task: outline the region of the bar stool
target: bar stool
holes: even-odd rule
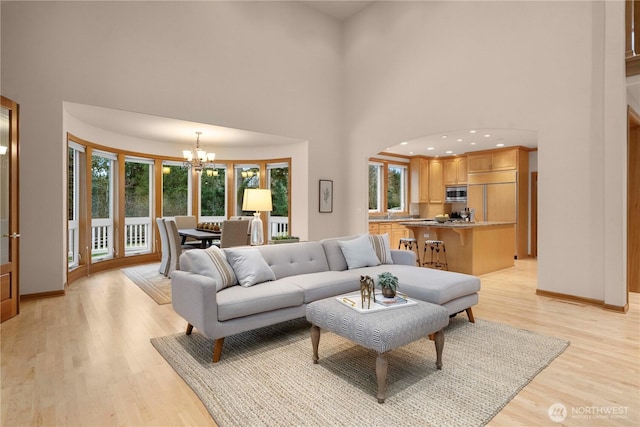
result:
[[[431,268],[440,269],[444,269],[448,270],[448,264],[446,254],[446,250],[444,242],[440,240],[426,240],[424,245],[423,260],[423,265]],[[430,261],[426,261],[428,248],[430,251]],[[440,255],[442,249],[443,261],[440,260]]]
[[[406,237],[408,238],[400,238],[399,241],[398,249],[401,249],[401,246],[403,246],[405,250],[411,250],[415,252],[416,254],[416,262],[419,267],[420,265],[420,258],[418,244],[416,239],[414,238],[410,238]]]

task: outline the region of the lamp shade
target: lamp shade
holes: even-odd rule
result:
[[[245,189],[244,193],[242,209],[245,211],[254,211],[259,212],[272,211],[272,204],[271,189]]]

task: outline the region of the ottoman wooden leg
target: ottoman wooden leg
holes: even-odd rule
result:
[[[442,354],[444,343],[444,335],[443,330],[439,330],[441,331],[436,332],[434,341],[435,343],[437,359],[436,362],[437,369],[440,370],[442,367]]]
[[[378,403],[384,403],[385,399],[386,389],[386,382],[388,367],[388,362],[386,353],[379,353],[376,360],[376,373],[378,386],[377,397]]]
[[[311,337],[313,352],[313,364],[317,364],[319,359],[318,354],[318,350],[320,335],[320,329],[317,325],[312,325],[311,330]]]

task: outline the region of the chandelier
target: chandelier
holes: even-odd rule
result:
[[[215,158],[215,153],[208,153],[200,148],[200,136],[203,132],[195,132],[197,136],[196,144],[192,150],[184,150],[183,155],[185,159],[183,166],[186,168],[192,168],[198,172],[202,172],[203,169],[208,168],[215,168],[213,162]]]

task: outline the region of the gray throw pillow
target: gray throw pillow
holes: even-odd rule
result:
[[[344,256],[348,266],[348,269],[354,269],[363,267],[376,266],[381,264],[373,248],[368,234],[364,234],[354,239],[345,241],[338,241],[338,244]]]
[[[187,259],[189,267],[188,271],[210,277],[214,279],[216,283],[216,290],[219,291],[227,287],[238,284],[234,271],[231,266],[227,261],[224,252],[214,245],[204,250],[196,249],[186,251],[182,254],[181,259]]]
[[[276,280],[276,276],[264,259],[258,249],[254,248],[244,248],[240,249],[232,248],[226,248],[225,251],[227,258],[234,271],[240,285],[245,287],[249,287],[256,284],[268,281]]]

